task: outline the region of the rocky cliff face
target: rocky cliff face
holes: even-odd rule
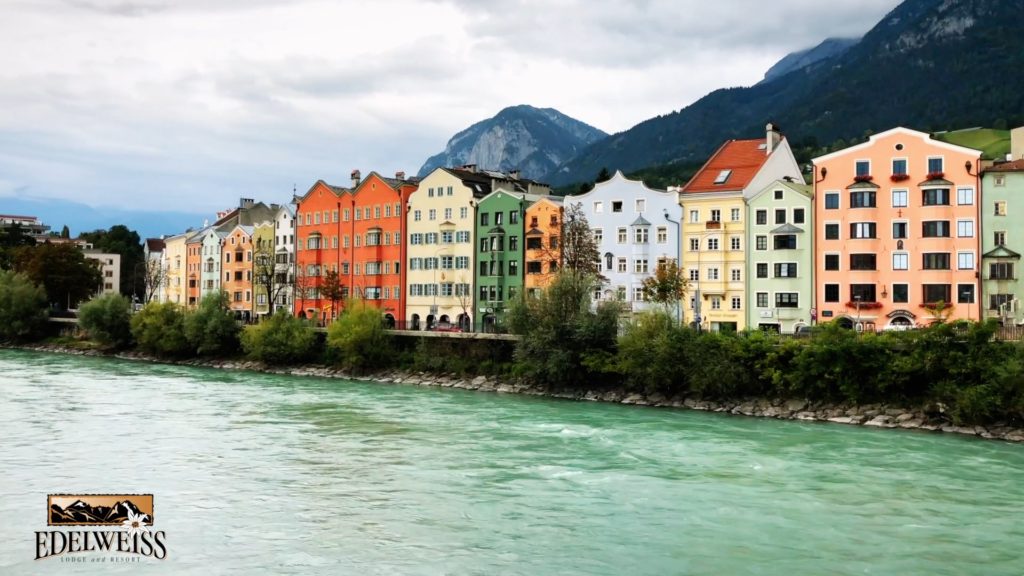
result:
[[[828,38],[815,47],[789,54],[783,58],[769,69],[765,74],[763,82],[770,81],[796,70],[803,69],[814,64],[840,56],[857,43],[860,39],[838,38]]]
[[[436,168],[475,164],[481,168],[505,171],[518,169],[523,177],[539,179],[559,165],[569,161],[586,146],[607,136],[604,132],[549,108],[543,109],[522,105],[504,109],[492,118],[477,123],[458,133],[450,139],[444,151],[428,159],[417,173],[421,178]]]

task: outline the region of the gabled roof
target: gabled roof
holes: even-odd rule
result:
[[[807,197],[809,200],[813,195],[813,187],[808,184],[795,182],[784,179],[774,181],[758,192],[751,197],[748,202],[754,202],[754,200],[771,191],[781,188],[786,188]]]
[[[298,198],[297,203],[303,202],[318,186],[322,186],[326,188],[338,197],[345,193],[352,193],[352,190],[347,188],[331,185],[320,179],[315,182],[307,191],[307,192]]]
[[[769,232],[772,234],[794,234],[803,233],[804,230],[790,223],[786,223]]]
[[[1024,172],[1024,158],[1012,161],[996,164],[984,170],[985,173],[990,172]]]
[[[644,218],[641,213],[634,221],[630,226],[649,226],[652,224]]]
[[[1018,253],[1007,248],[1003,245],[1001,245],[982,255],[982,258],[1003,258],[1020,259],[1021,255]]]
[[[150,253],[163,251],[165,247],[165,243],[163,239],[155,238],[146,238],[146,248]]]
[[[690,193],[727,191],[742,191],[754,178],[771,155],[766,152],[766,139],[760,138],[745,140],[729,140],[723,144],[681,190],[683,194]]]

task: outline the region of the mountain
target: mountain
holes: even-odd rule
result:
[[[151,211],[116,208],[95,208],[84,204],[71,201],[20,196],[18,197],[0,197],[0,213],[21,215],[36,216],[53,231],[60,232],[63,225],[68,225],[72,236],[98,229],[107,229],[116,224],[123,224],[138,232],[142,238],[175,234],[183,231],[189,227],[197,228],[202,224],[204,217],[212,220],[209,215],[194,213],[163,211]]]
[[[482,168],[506,171],[518,169],[523,177],[538,179],[572,158],[588,145],[607,136],[604,132],[550,108],[541,109],[526,105],[521,105],[503,109],[494,117],[477,123],[458,133],[450,139],[444,151],[428,159],[417,173],[421,178],[436,168],[475,164]]]
[[[758,137],[769,120],[778,125],[792,142],[812,147],[853,139],[900,125],[927,131],[983,125],[1003,128],[1024,123],[1024,75],[1013,72],[1024,65],[1020,39],[1024,33],[1024,0],[907,0],[895,8],[857,43],[842,54],[796,70],[751,87],[722,89],[712,92],[684,109],[645,121],[632,128],[595,143],[544,179],[556,186],[591,180],[603,168],[628,172],[651,166],[702,161],[726,139]]]
[[[79,500],[62,509],[58,504],[51,504],[50,524],[78,524],[82,523],[103,524],[118,524],[129,518],[129,513],[138,515],[141,510],[130,500],[120,501],[109,507],[99,505],[94,506]]]
[[[836,38],[828,38],[817,46],[789,54],[774,65],[765,73],[763,82],[773,80],[791,72],[805,68],[816,63],[842,55],[861,40],[860,39]]]

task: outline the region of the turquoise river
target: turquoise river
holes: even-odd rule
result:
[[[1024,446],[940,434],[870,429],[442,389],[244,373],[0,349],[0,574],[109,574],[598,575],[1017,575],[1024,574]],[[134,563],[66,562],[66,558],[105,559],[101,553],[87,552],[35,560],[36,531],[45,531],[48,493],[153,493],[156,530],[166,532],[167,558]]]

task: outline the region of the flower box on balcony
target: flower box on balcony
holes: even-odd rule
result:
[[[882,308],[883,304],[880,302],[866,302],[848,301],[845,306],[849,308],[860,309],[875,309]]]
[[[926,181],[937,180],[944,179],[944,172],[932,172],[928,173],[926,177]]]
[[[721,222],[719,221],[707,221],[706,224],[706,229],[720,229],[721,227]]]
[[[910,178],[909,174],[902,173],[904,174],[895,174],[891,175],[890,180],[893,182],[899,182],[908,180]]]
[[[918,305],[922,308],[933,310],[937,310],[941,307],[942,310],[946,311],[950,310],[954,308],[954,304],[950,303],[943,303],[939,302],[927,303],[928,302]]]
[[[870,182],[874,179],[872,175],[858,175],[854,177],[854,181],[857,182]]]

